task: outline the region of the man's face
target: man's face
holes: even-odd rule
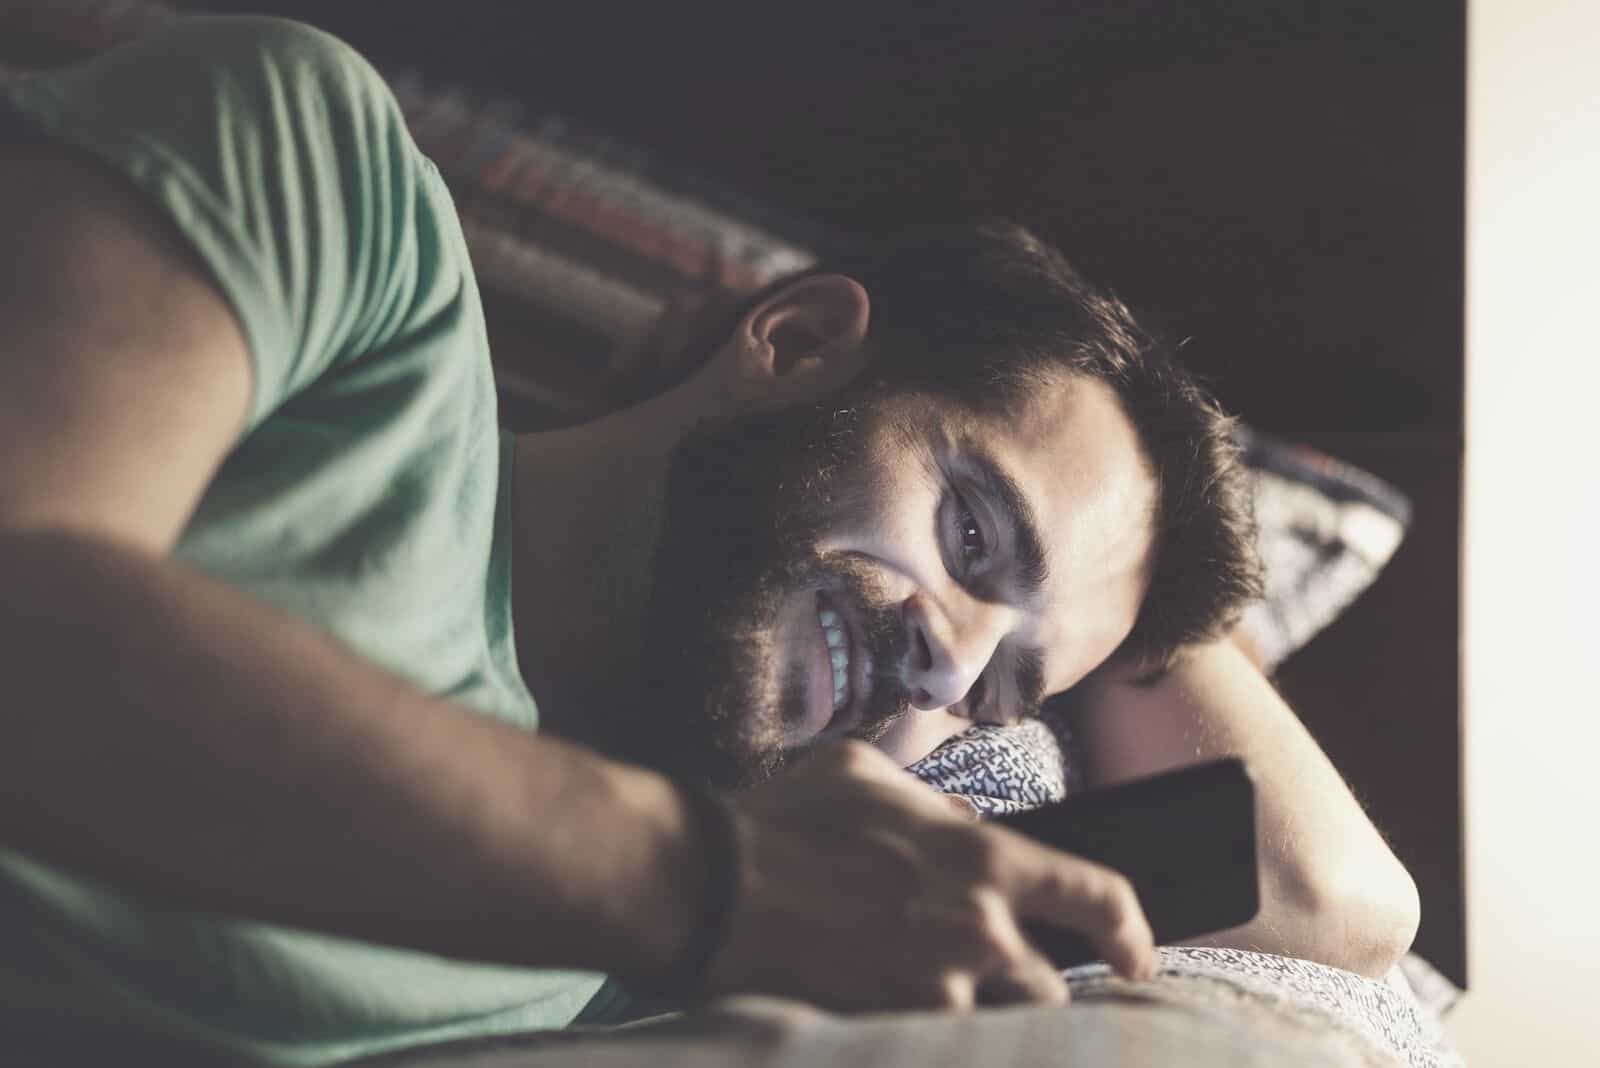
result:
[[[1132,427],[1108,386],[1076,378],[1041,390],[1012,412],[983,414],[925,395],[856,388],[822,402],[697,430],[673,455],[646,634],[637,729],[624,744],[634,759],[729,787],[760,780],[819,737],[875,737],[909,709],[946,709],[976,720],[1010,721],[1035,711],[1042,698],[1070,687],[1108,657],[1132,628],[1149,578],[1155,488]]]

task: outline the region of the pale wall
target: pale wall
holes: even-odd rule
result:
[[[1467,463],[1464,598],[1464,674],[1469,956],[1472,991],[1452,1019],[1452,1031],[1473,1067],[1600,1065],[1600,730],[1600,479],[1594,472],[1600,461],[1600,4],[1590,0],[1474,0],[1469,15],[1467,361]]]

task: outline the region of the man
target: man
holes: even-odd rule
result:
[[[87,1041],[307,1065],[448,1039],[602,1020],[601,973],[672,994],[776,993],[847,1011],[1064,997],[1062,980],[1020,935],[1020,921],[1048,919],[1083,931],[1124,975],[1150,971],[1152,936],[1124,879],[966,818],[863,743],[918,715],[1011,721],[1069,688],[1080,697],[1094,778],[1109,780],[1223,751],[1246,755],[1259,777],[1265,870],[1261,919],[1227,939],[1380,973],[1409,944],[1416,908],[1410,882],[1295,718],[1218,635],[1253,583],[1225,420],[1201,390],[1054,253],[1016,229],[954,231],[777,286],[744,309],[691,381],[616,417],[546,436],[498,436],[480,307],[452,206],[374,71],[332,37],[282,20],[200,19],[7,93],[14,112],[0,167],[0,223],[13,245],[0,298],[0,656],[7,685],[0,744],[0,1029],[60,1056]],[[745,788],[721,801],[698,784]]]

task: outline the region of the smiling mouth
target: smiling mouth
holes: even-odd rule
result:
[[[848,671],[849,663],[849,644],[845,636],[843,621],[837,612],[827,607],[819,607],[818,614],[832,668],[833,698],[833,712],[835,716],[846,703],[849,695]]]
[[[817,615],[830,663],[832,686],[832,717],[824,729],[836,733],[858,725],[862,718],[870,669],[870,659],[859,638],[859,631],[852,626],[852,621],[824,595],[819,593]]]

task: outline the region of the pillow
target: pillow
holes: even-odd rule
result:
[[[1191,1021],[1204,1027],[1210,1011],[1220,1009],[1229,1020],[1246,1021],[1253,1034],[1279,1033],[1287,1026],[1310,1038],[1329,1039],[1340,1053],[1337,1064],[1404,1065],[1410,1068],[1463,1068],[1464,1062],[1445,1032],[1437,1009],[1413,989],[1408,978],[1410,964],[1426,966],[1412,954],[1384,979],[1373,979],[1310,961],[1236,949],[1170,946],[1159,948],[1158,980],[1134,984],[1114,977],[1103,962],[1080,966],[1065,971],[1074,1004],[1087,1005],[1103,999],[1126,999],[1131,995],[1188,1007]]]
[[[1238,628],[1269,672],[1323,629],[1372,582],[1400,544],[1410,520],[1410,504],[1402,493],[1369,473],[1304,446],[1292,445],[1241,425],[1236,435],[1254,484],[1254,506],[1258,529],[1257,548],[1264,566],[1265,596],[1245,611]]]

